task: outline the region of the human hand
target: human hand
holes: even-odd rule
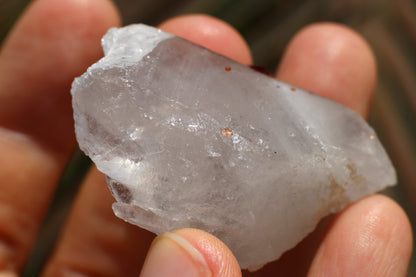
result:
[[[119,24],[118,14],[108,0],[36,0],[25,14],[10,35],[0,54],[0,159],[0,235],[0,276],[20,272],[26,261],[36,237],[37,232],[63,170],[76,146],[74,135],[69,90],[73,78],[84,72],[102,53],[99,41],[108,28]],[[398,205],[384,196],[376,195],[361,200],[347,208],[332,220],[321,241],[312,235],[276,262],[253,274],[245,272],[246,276],[301,276],[309,272],[309,276],[405,276],[412,249],[412,234],[406,215]],[[56,249],[43,272],[43,276],[138,276],[153,234],[123,222],[114,216],[111,210],[112,199],[102,174],[93,167],[84,182],[64,231],[58,242]],[[335,100],[367,116],[376,80],[376,69],[373,55],[365,42],[351,30],[334,24],[317,24],[302,30],[289,45],[277,73],[280,79]],[[151,247],[141,276],[204,276],[199,273],[207,272],[214,276],[240,276],[241,272],[235,259],[227,247],[214,237],[199,230],[185,229],[160,236]],[[164,30],[177,34],[245,64],[252,64],[249,49],[236,31],[221,21],[206,16],[185,16],[168,21],[161,25]],[[319,238],[319,230],[314,234]]]

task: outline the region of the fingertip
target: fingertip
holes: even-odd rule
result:
[[[49,39],[50,42],[61,43],[58,45],[54,45],[56,50],[50,52],[54,53],[60,51],[60,53],[68,64],[73,62],[87,66],[96,61],[102,54],[100,42],[102,37],[109,28],[121,25],[120,15],[115,5],[112,1],[106,0],[43,0],[39,1],[38,8],[37,18],[44,21],[37,24],[41,31],[42,39]],[[52,20],[55,24],[50,24]],[[37,13],[32,12],[35,16]]]
[[[241,277],[241,272],[238,264],[231,252],[220,240],[209,234],[203,231],[192,229],[183,229],[172,232],[164,233],[160,235],[154,240],[146,258],[140,277],[161,277],[166,276],[199,277]]]
[[[333,23],[317,23],[304,28],[292,39],[287,48],[277,73],[278,78],[336,101],[358,112],[364,117],[368,116],[370,104],[375,90],[377,78],[377,70],[375,57],[370,47],[363,37],[348,27]]]
[[[237,61],[244,64],[248,65],[252,63],[252,57],[248,45],[244,39],[232,26],[225,22],[211,16],[200,14],[196,14],[194,15],[184,15],[176,17],[166,21],[159,25],[159,28],[163,30],[184,38]]]
[[[2,65],[17,70],[13,74],[26,76],[31,74],[30,78],[44,85],[44,76],[49,77],[48,82],[54,82],[59,83],[71,81],[76,76],[82,73],[88,66],[99,58],[102,54],[100,43],[101,38],[109,28],[120,25],[120,16],[113,2],[108,0],[39,0],[33,2],[25,12],[6,41],[1,53]],[[31,67],[26,66],[31,63]],[[55,69],[59,67],[59,72]]]
[[[196,229],[187,228],[185,229],[181,229],[173,232],[187,239],[205,258],[213,274],[212,277],[237,277],[241,276],[241,270],[237,260],[236,259],[229,248],[220,240],[214,236],[204,231]]]
[[[374,195],[363,199],[350,206],[335,218],[312,264],[309,276],[336,276],[340,275],[347,276],[405,276],[411,256],[413,243],[412,232],[408,217],[399,205],[389,198],[381,195]]]

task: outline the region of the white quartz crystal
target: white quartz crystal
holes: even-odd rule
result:
[[[188,227],[203,229],[215,235],[228,245],[236,256],[242,268],[253,268],[278,258],[313,230],[321,218],[364,196],[396,183],[395,171],[374,132],[358,114],[336,103],[255,71],[250,68],[182,39],[145,25],[132,25],[118,29],[111,29],[103,39],[105,57],[88,69],[86,73],[74,81],[72,89],[76,133],[80,147],[108,177],[108,184],[116,201],[113,206],[116,215],[127,221],[157,233]]]

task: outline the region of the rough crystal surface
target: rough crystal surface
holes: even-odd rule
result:
[[[267,76],[187,41],[145,25],[132,25],[119,29],[111,29],[103,39],[105,57],[88,69],[86,73],[74,81],[72,90],[77,139],[81,148],[107,176],[108,184],[116,201],[113,206],[115,214],[127,221],[157,233],[185,227],[201,228],[217,236],[229,246],[236,256],[242,268],[255,267],[278,258],[285,251],[293,247],[315,227],[321,218],[364,196],[396,183],[395,171],[374,132],[358,114],[338,104]]]

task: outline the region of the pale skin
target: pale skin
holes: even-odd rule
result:
[[[35,240],[37,232],[65,166],[76,145],[74,134],[69,89],[73,78],[84,72],[88,66],[101,57],[100,38],[109,27],[121,25],[119,16],[114,6],[107,0],[38,0],[33,2],[10,34],[0,53],[0,276],[17,276],[24,266]],[[114,216],[111,210],[112,197],[107,189],[103,175],[93,168],[85,179],[66,226],[44,271],[43,276],[217,276],[236,277],[242,274],[231,251],[215,237],[199,230],[185,229],[158,238],[149,250],[153,235],[146,231],[125,223]],[[294,276],[306,273],[310,276],[405,276],[412,250],[412,232],[407,216],[399,205],[385,196],[373,195],[352,204],[335,217],[321,234],[321,241],[314,240],[314,235],[286,254],[282,259],[251,275],[245,272],[243,276]],[[275,77],[340,102],[367,118],[377,79],[375,60],[370,48],[358,34],[344,26],[328,23],[322,23],[305,27],[290,42]],[[174,18],[163,23],[161,28],[205,46],[244,64],[252,64],[251,53],[243,38],[231,27],[222,21],[202,15],[189,15]],[[169,275],[162,275],[159,268],[169,268]],[[148,252],[148,256],[142,271],[142,265]]]

